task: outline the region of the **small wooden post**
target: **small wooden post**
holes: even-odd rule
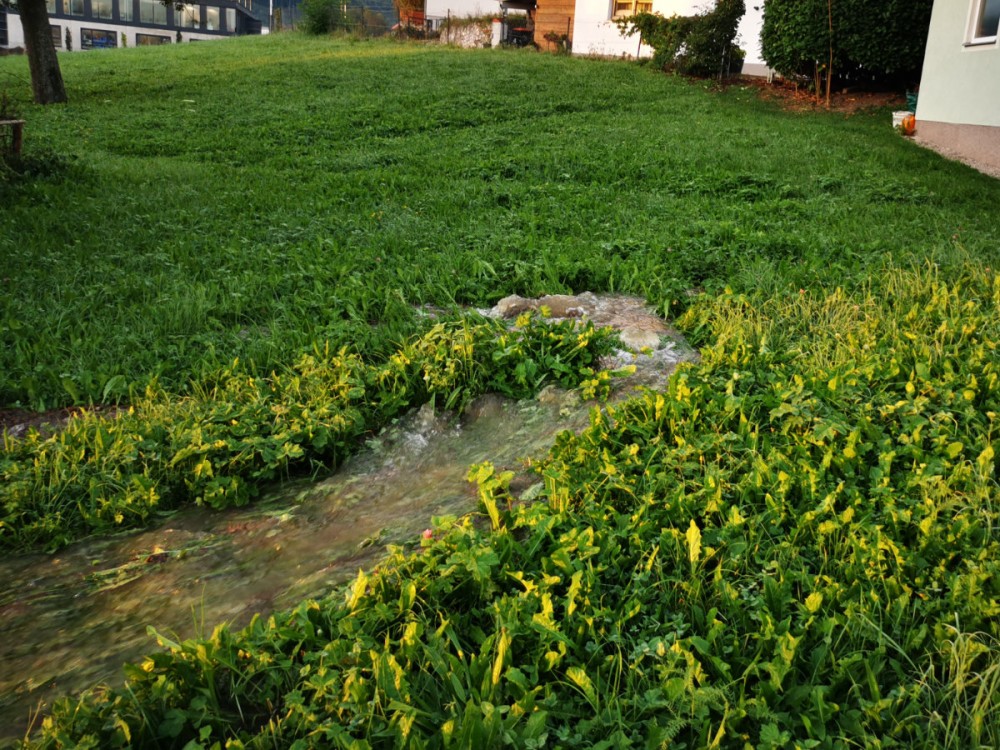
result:
[[[12,138],[12,151],[15,156],[20,156],[23,142],[23,129],[25,122],[23,121],[17,121],[13,123]]]
[[[14,156],[19,156],[22,150],[23,138],[23,129],[25,124],[25,120],[0,120],[0,126],[11,129],[11,139],[9,153]]]

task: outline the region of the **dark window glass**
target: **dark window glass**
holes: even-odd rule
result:
[[[113,31],[96,29],[81,28],[81,49],[90,49],[113,48],[117,47],[117,32]]]
[[[978,21],[975,34],[976,38],[989,38],[997,36],[1000,25],[1000,0],[982,0],[980,8]]]
[[[136,36],[136,44],[139,46],[165,44],[169,44],[171,41],[170,37],[166,36],[155,35],[138,33]]]

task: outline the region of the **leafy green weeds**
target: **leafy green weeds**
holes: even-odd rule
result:
[[[483,519],[441,519],[416,554],[397,550],[375,572],[361,573],[340,598],[308,603],[234,633],[221,627],[207,639],[176,643],[129,670],[127,688],[60,703],[33,746],[143,744],[266,747],[628,747],[989,747],[1000,737],[1000,712],[996,707],[998,461],[994,449],[1000,397],[996,350],[1000,337],[1000,280],[974,265],[949,282],[934,269],[886,271],[861,291],[803,291],[768,300],[729,292],[696,300],[679,324],[709,341],[699,365],[684,367],[667,388],[594,413],[588,430],[562,434],[537,469],[545,487],[536,503],[520,503],[507,490],[511,476],[483,463],[469,473],[479,487]]]
[[[43,547],[52,551],[88,534],[146,525],[157,513],[191,501],[217,508],[247,504],[264,483],[307,468],[338,464],[366,436],[406,410],[431,400],[444,408],[461,408],[478,395],[491,391],[523,399],[550,381],[570,387],[582,384],[596,395],[608,391],[608,378],[596,374],[597,358],[609,349],[610,333],[564,323],[551,325],[526,317],[511,333],[494,321],[440,323],[402,347],[380,366],[368,366],[356,354],[324,348],[301,358],[293,368],[263,378],[249,374],[239,363],[192,384],[188,398],[151,387],[123,413],[112,417],[89,413],[73,418],[65,429],[47,437],[31,431],[22,441],[5,436],[0,461],[0,549],[8,551]]]

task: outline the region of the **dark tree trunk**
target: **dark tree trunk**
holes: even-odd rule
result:
[[[25,40],[26,51],[28,58],[32,85],[35,103],[46,104],[67,102],[67,97],[51,33],[46,4],[46,0],[19,0],[18,7]]]

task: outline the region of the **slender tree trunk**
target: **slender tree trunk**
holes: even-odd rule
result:
[[[831,91],[834,55],[833,38],[832,0],[828,0],[829,45],[829,62],[826,73],[826,108],[830,110],[831,104]]]
[[[68,101],[51,33],[46,4],[46,0],[19,0],[18,7],[24,35],[35,102],[39,104],[61,103]]]

